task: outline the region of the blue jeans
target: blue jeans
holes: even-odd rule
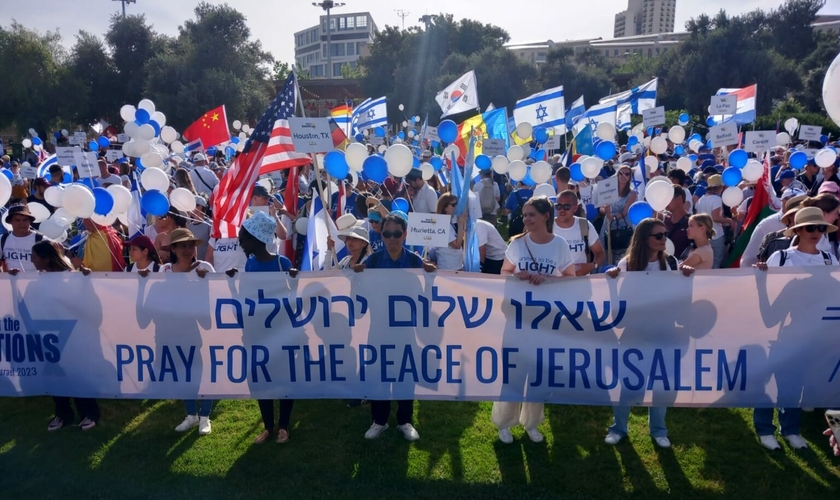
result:
[[[781,436],[796,435],[800,433],[800,424],[801,408],[779,408],[779,420],[781,428]],[[775,435],[776,428],[773,422],[774,408],[756,408],[754,411],[754,426],[758,436]]]
[[[186,400],[184,401],[187,414],[190,415],[198,415],[202,417],[209,417],[211,412],[214,401],[207,399],[201,399],[200,402],[200,410],[197,404],[196,400]]]
[[[726,249],[726,240],[725,236],[721,236],[717,238],[710,241],[713,251],[713,269],[717,269],[721,267],[724,256]]]
[[[649,423],[650,435],[655,438],[662,437],[667,437],[667,429],[665,423],[666,407],[649,407]],[[613,408],[614,412],[614,422],[609,428],[609,432],[615,433],[624,436],[628,436],[628,423],[631,407],[627,406],[618,406]]]

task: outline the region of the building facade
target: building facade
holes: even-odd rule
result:
[[[368,45],[372,43],[376,35],[377,28],[369,12],[351,13],[337,13],[333,12],[328,21],[326,15],[321,15],[319,24],[294,34],[296,66],[301,73],[307,73],[313,79],[322,79],[327,78],[342,79],[341,67],[345,65],[355,68],[360,56],[368,54]],[[327,69],[328,61],[332,64],[332,72]],[[331,39],[328,47],[328,31]]]
[[[628,9],[615,15],[614,38],[618,38],[642,35],[649,35],[674,32],[676,0],[628,0]]]

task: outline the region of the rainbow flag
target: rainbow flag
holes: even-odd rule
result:
[[[492,139],[500,139],[505,140],[505,144],[506,150],[510,145],[510,141],[508,131],[506,108],[499,108],[494,110],[469,118],[459,125],[458,131],[459,135],[454,144],[459,148],[461,155],[459,159],[459,164],[465,158],[469,147],[469,143],[471,136],[476,138],[475,149],[475,156],[482,154],[483,146],[483,139],[487,138]]]

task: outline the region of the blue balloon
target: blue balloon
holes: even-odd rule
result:
[[[740,169],[734,166],[730,166],[725,169],[722,174],[722,179],[725,185],[729,187],[733,187],[738,185],[742,179],[742,174]]]
[[[694,133],[696,134],[692,134],[687,141],[689,143],[695,140],[698,141],[702,141],[702,136],[698,133]]]
[[[715,125],[715,121],[713,117],[709,116],[706,121],[706,125],[709,127],[711,127]]]
[[[688,157],[692,162],[696,162],[698,157],[696,154],[691,154]]]
[[[605,161],[607,161],[615,157],[616,151],[616,146],[614,142],[610,141],[601,141],[595,148],[595,152],[597,157]]]
[[[383,157],[376,155],[372,155],[365,159],[363,163],[363,171],[368,179],[375,182],[380,183],[384,182],[388,175],[387,164]]]
[[[148,111],[144,109],[136,109],[135,114],[135,122],[140,125],[145,124],[149,122],[151,117]]]
[[[99,150],[99,146],[98,142],[94,141],[90,141],[88,145],[88,149],[91,151],[97,151]]]
[[[33,145],[37,145],[39,146],[43,144],[42,140],[38,137],[34,137],[31,141]]]
[[[480,170],[485,170],[490,169],[492,165],[492,161],[490,157],[486,155],[482,154],[475,157],[475,166]]]
[[[711,139],[710,139],[706,142],[705,146],[709,149],[713,149],[713,145]]]
[[[524,184],[531,187],[536,186],[536,182],[532,179],[530,175],[531,171],[531,167],[529,166],[526,172],[526,174],[522,181]]]
[[[386,130],[381,127],[377,127],[374,131],[376,136],[379,137],[385,137],[386,132],[384,131]]]
[[[356,133],[355,140],[358,142],[363,143],[364,141],[364,134],[362,133],[358,133],[357,135]]]
[[[683,146],[679,145],[677,145],[676,147],[675,145],[674,153],[678,156],[679,156],[683,155],[684,151],[684,150]]]
[[[639,142],[637,137],[635,135],[632,135],[628,138],[627,145],[629,147],[635,146]]]
[[[586,204],[586,209],[587,219],[591,220],[595,220],[598,217],[599,213],[599,208],[592,204]]]
[[[137,170],[142,172],[146,167],[143,164],[140,157],[139,159],[139,157],[135,159],[135,165]]]
[[[13,176],[14,177],[10,169],[3,169],[2,171],[3,175],[7,177],[10,181],[13,180]]]
[[[586,178],[582,171],[580,163],[574,163],[569,167],[570,171],[571,179],[577,182],[583,182]]]
[[[98,145],[103,148],[108,148],[111,144],[111,142],[108,137],[102,136],[100,136],[97,140]]]
[[[391,211],[400,211],[408,213],[409,209],[409,204],[407,200],[403,198],[397,198],[393,200],[391,207]]]
[[[400,140],[401,138],[401,140],[405,139],[405,135],[404,131],[400,131],[397,135]]]
[[[549,140],[549,134],[547,130],[543,128],[540,128],[534,131],[534,138],[539,144],[543,144]]]
[[[156,216],[161,216],[167,213],[169,209],[169,202],[164,194],[157,190],[149,190],[144,193],[141,199],[141,206],[146,212]]]
[[[454,142],[457,138],[457,132],[458,126],[451,120],[444,120],[439,124],[438,129],[438,135],[443,142],[450,143]]]
[[[113,208],[114,204],[114,199],[110,192],[106,189],[101,187],[97,187],[93,189],[93,193],[95,201],[95,207],[94,212],[102,216],[109,214]]]
[[[420,164],[420,160],[417,156],[413,156],[413,168],[420,168],[421,162]]]
[[[72,183],[72,175],[69,173],[65,172],[63,175],[61,183],[64,184],[68,184]]]
[[[347,163],[343,152],[334,150],[327,153],[324,159],[324,167],[328,174],[337,179],[345,179],[349,173],[349,167]]]
[[[652,137],[654,134],[654,127],[648,127],[647,130],[647,135]]]
[[[440,171],[443,166],[443,161],[441,157],[435,156],[435,157],[430,158],[429,163],[434,167],[435,171]]]
[[[234,144],[239,144],[240,142],[240,140],[238,136],[233,136],[230,142]]]
[[[641,201],[637,201],[631,205],[628,211],[628,219],[634,226],[639,224],[644,219],[653,217],[654,213],[653,209],[647,202]]]
[[[215,156],[215,155],[217,151],[216,147],[209,147],[206,152],[208,156],[212,157]]]
[[[679,115],[679,121],[681,125],[684,125],[688,123],[690,119],[689,115],[687,113],[683,113]]]
[[[61,133],[60,131],[56,131],[54,134],[54,136],[56,139],[60,139],[61,137]]]
[[[437,141],[431,141],[431,144],[432,148],[435,148],[439,147],[440,143]]]
[[[728,161],[730,166],[738,168],[743,168],[746,164],[748,160],[748,154],[745,150],[741,149],[736,149],[729,153]]]
[[[82,178],[78,181],[76,181],[76,185],[77,184],[83,185],[92,190],[93,189],[97,187],[96,182],[92,179],[94,178]]]
[[[820,141],[823,145],[824,144],[828,141],[828,137],[825,135],[821,135],[820,137]]]
[[[802,151],[797,151],[790,156],[789,161],[790,166],[795,169],[799,170],[803,168],[807,163],[808,159],[806,153]]]
[[[147,123],[152,126],[155,132],[155,137],[159,137],[161,130],[161,126],[155,120],[151,120]]]

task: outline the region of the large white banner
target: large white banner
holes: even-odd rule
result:
[[[702,406],[836,406],[840,400],[840,298],[840,276],[821,267],[761,272],[750,270],[707,271],[686,279],[678,273],[625,273],[619,279],[579,278],[533,286],[512,278],[459,273],[388,270],[355,273],[333,272],[303,273],[294,279],[279,273],[211,276],[110,274],[86,277],[78,273],[29,274],[0,278],[3,300],[0,304],[0,396],[55,395],[130,398],[332,398],[544,401],[563,404]]]

